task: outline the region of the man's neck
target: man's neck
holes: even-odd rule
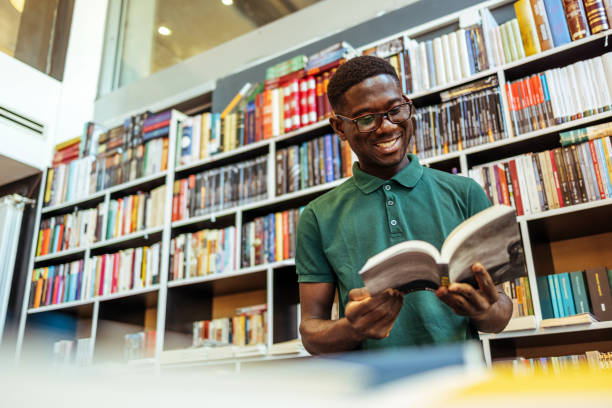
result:
[[[407,167],[410,162],[408,155],[402,161],[395,166],[386,168],[380,168],[372,170],[364,167],[360,165],[360,169],[366,173],[372,176],[385,180],[389,180],[393,178],[397,174],[402,171],[406,167]]]

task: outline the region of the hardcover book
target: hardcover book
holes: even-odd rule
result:
[[[526,275],[522,246],[514,209],[509,206],[495,205],[474,215],[457,226],[446,239],[440,251],[430,243],[416,240],[402,242],[389,248],[370,258],[359,273],[370,293],[375,294],[389,288],[395,288],[405,292],[424,289],[435,289],[442,285],[447,286],[452,282],[465,282],[477,287],[471,268],[474,263],[479,262],[487,269],[496,285]]]

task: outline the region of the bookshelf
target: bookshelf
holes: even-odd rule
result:
[[[18,355],[26,352],[23,348],[32,333],[45,329],[45,316],[58,315],[71,322],[68,337],[91,337],[93,361],[99,361],[102,356],[120,362],[123,335],[136,331],[155,330],[155,345],[151,360],[163,365],[198,364],[237,364],[281,358],[270,353],[272,345],[297,338],[299,307],[297,277],[293,258],[249,267],[241,267],[242,225],[256,217],[305,205],[312,199],[343,183],[345,178],[280,195],[276,194],[276,151],[332,132],[327,120],[320,121],[271,139],[263,140],[184,165],[177,165],[175,151],[181,123],[187,116],[173,110],[169,135],[168,170],[102,190],[80,199],[42,208],[43,187],[38,205],[36,225],[45,218],[95,206],[104,201],[107,209],[109,200],[166,184],[163,225],[51,254],[35,257],[38,230],[33,238],[29,283],[34,267],[88,259],[97,255],[156,242],[161,242],[159,282],[140,289],[108,294],[87,299],[34,308],[29,308],[30,286],[26,286],[18,342]],[[555,353],[574,351],[596,343],[593,339],[599,336],[610,338],[612,322],[541,328],[542,316],[537,289],[537,276],[581,263],[584,248],[598,248],[598,240],[610,240],[611,226],[601,222],[612,215],[612,197],[518,217],[534,307],[534,316],[517,323],[518,330],[481,335],[487,361],[521,355],[528,357],[544,355],[547,342],[555,347]],[[607,31],[535,55],[478,72],[468,77],[426,90],[408,94],[417,107],[439,104],[443,92],[493,76],[499,85],[505,138],[420,160],[421,164],[467,176],[474,167],[530,152],[559,147],[559,132],[612,120],[612,112],[608,111],[546,128],[519,134],[514,130],[504,84],[524,76],[602,54],[610,50]],[[171,221],[174,181],[205,171],[250,160],[265,155],[267,197],[181,220]],[[240,350],[228,350],[219,359],[202,350],[190,349],[191,322],[224,316],[235,308],[265,302],[268,307],[267,339],[263,348],[250,356],[240,357]],[[172,239],[180,234],[235,226],[234,263],[229,272],[169,280],[170,248]],[[464,10],[360,47],[359,52],[393,38],[416,39],[444,27],[457,25]],[[473,11],[511,6],[509,0],[491,0],[466,9]],[[612,263],[612,251],[602,250],[600,261]],[[607,351],[612,350],[612,340],[599,343]],[[108,212],[104,212],[102,223],[105,237]],[[304,356],[295,352],[287,357]],[[568,239],[577,244],[567,246]]]

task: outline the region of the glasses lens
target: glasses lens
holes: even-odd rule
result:
[[[380,123],[380,114],[376,115],[368,115],[355,119],[358,129],[362,132],[367,132],[372,131],[377,129]]]
[[[396,123],[400,123],[410,118],[411,108],[410,104],[404,104],[397,106],[388,111],[388,117],[392,122]]]

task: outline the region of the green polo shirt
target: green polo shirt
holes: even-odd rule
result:
[[[429,242],[440,250],[444,240],[457,225],[474,214],[490,206],[490,202],[481,187],[472,179],[447,173],[421,166],[416,155],[409,155],[410,163],[390,180],[383,180],[362,171],[356,162],[353,167],[353,177],[333,190],[312,201],[304,210],[300,218],[297,232],[296,263],[299,282],[327,282],[336,284],[339,292],[340,315],[344,317],[344,309],[351,289],[365,286],[358,272],[370,257],[393,245],[406,240],[421,240]],[[460,341],[477,337],[477,332],[470,326],[468,318],[458,316],[431,291],[415,291],[405,295],[402,309],[388,337],[381,340],[368,339],[362,344],[362,348],[394,347]]]

